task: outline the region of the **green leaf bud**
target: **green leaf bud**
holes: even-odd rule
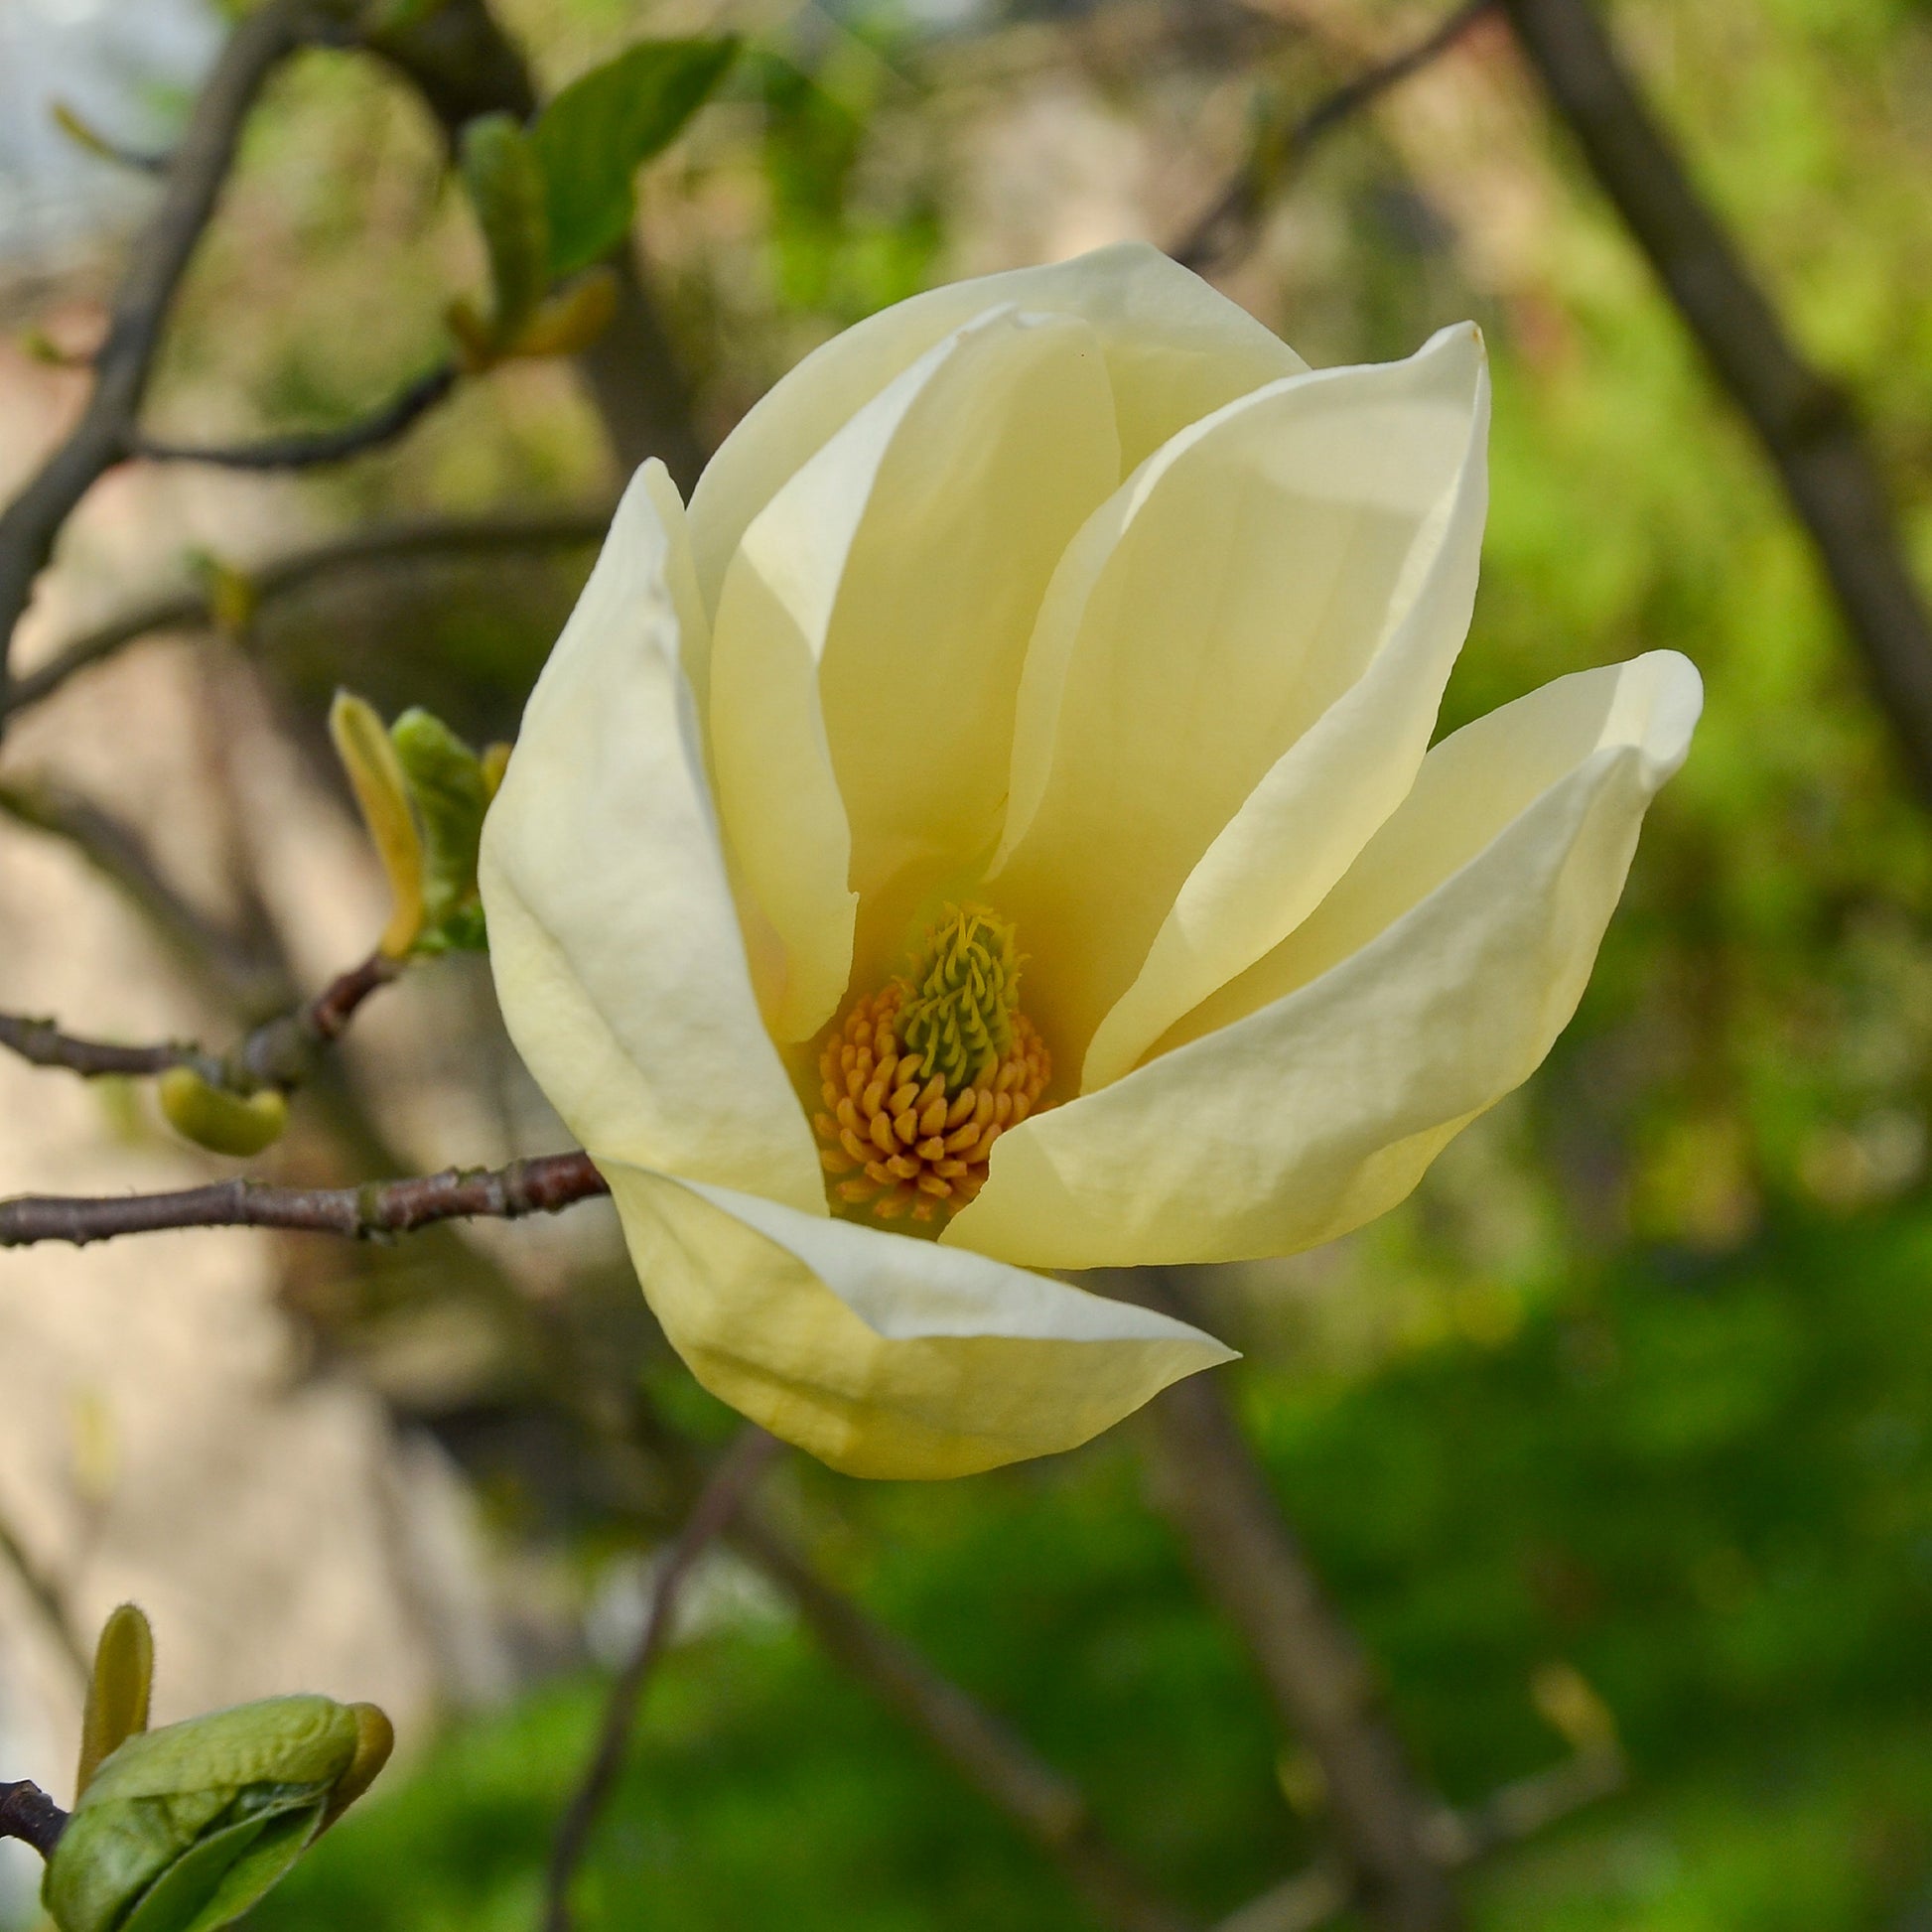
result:
[[[491,346],[501,349],[522,330],[549,289],[551,243],[545,186],[541,164],[529,137],[512,115],[494,112],[467,123],[461,135],[459,166],[487,250],[492,288]]]
[[[146,1615],[135,1604],[123,1603],[110,1614],[98,1639],[83,1717],[81,1745],[75,1783],[76,1793],[84,1793],[99,1765],[128,1737],[147,1730],[154,1664],[154,1638]]]
[[[156,1086],[162,1111],[173,1128],[186,1139],[212,1152],[245,1159],[272,1145],[286,1129],[289,1115],[287,1097],[277,1088],[264,1088],[245,1096],[211,1085],[190,1067],[174,1067],[162,1075]]]
[[[387,1721],[315,1695],[267,1700],[127,1737],[100,1765],[78,1800],[46,1870],[42,1899],[62,1932],[212,1932],[243,1914],[287,1872],[330,1820],[370,1781],[386,1754]]]
[[[332,738],[390,885],[394,910],[380,941],[380,950],[389,958],[401,958],[411,949],[423,924],[425,852],[411,801],[411,788],[389,735],[373,707],[353,693],[338,691],[329,719]]]
[[[425,857],[423,897],[426,937],[476,897],[478,857],[483,821],[490,796],[482,764],[476,754],[433,714],[415,707],[394,720],[390,735],[421,829]]]

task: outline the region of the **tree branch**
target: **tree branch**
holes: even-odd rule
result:
[[[314,1051],[337,1040],[367,996],[398,978],[405,962],[377,953],[342,975],[301,1007],[257,1026],[226,1054],[213,1054],[195,1042],[177,1041],[128,1046],[66,1035],[51,1022],[0,1013],[0,1043],[37,1066],[67,1070],[84,1078],[154,1076],[180,1066],[192,1069],[210,1085],[245,1095],[271,1086],[290,1091],[306,1077]]]
[[[919,1733],[954,1770],[1060,1865],[1102,1925],[1114,1932],[1185,1932],[1188,1920],[1157,1898],[1100,1830],[1083,1793],[954,1682],[944,1677],[912,1647],[871,1618],[862,1608],[823,1580],[805,1558],[757,1514],[747,1511],[731,1532],[731,1541],[785,1590],[828,1654]]]
[[[544,1932],[571,1932],[570,1884],[589,1845],[596,1822],[622,1770],[643,1690],[670,1637],[679,1595],[696,1562],[725,1529],[780,1446],[756,1425],[747,1425],[713,1473],[657,1569],[644,1625],[634,1649],[612,1689],[597,1743],[583,1780],[561,1819],[546,1876]]]
[[[226,998],[251,1015],[286,1001],[289,996],[279,974],[257,962],[235,938],[192,903],[168,881],[139,835],[103,808],[52,781],[18,780],[0,784],[0,812],[22,825],[70,844],[132,902],[176,955],[208,977]]]
[[[30,1780],[0,1784],[0,1839],[14,1839],[29,1844],[45,1861],[51,1857],[69,1821],[69,1815]]]
[[[234,157],[241,127],[272,70],[305,42],[319,13],[319,0],[269,0],[237,24],[200,96],[166,175],[160,205],[134,246],[112,306],[106,338],[94,360],[94,384],[77,426],[0,516],[0,725],[7,711],[6,662],[10,641],[64,522],[95,480],[129,454],[136,420],[177,289],[210,217]]]
[[[130,453],[146,460],[170,463],[196,463],[230,469],[266,472],[322,467],[379,449],[397,440],[450,393],[460,377],[456,363],[445,360],[404,386],[392,399],[361,420],[329,431],[294,434],[233,446],[178,444],[137,434],[130,437]]]
[[[1932,804],[1932,622],[1900,543],[1885,488],[1845,392],[1806,362],[1716,214],[1700,198],[1676,150],[1625,68],[1595,11],[1583,0],[1499,0],[1556,108],[1703,351],[1719,382],[1741,410],[1777,470],[1793,508],[1809,533],[1920,795]]]
[[[1326,1597],[1236,1422],[1220,1378],[1196,1375],[1169,1389],[1148,1408],[1151,1470],[1157,1504],[1179,1533],[1201,1584],[1241,1633],[1284,1725],[1307,1743],[1323,1770],[1331,1814],[1352,1883],[1373,1917],[1394,1932],[1449,1932],[1461,1918],[1429,1836],[1439,1806],[1420,1786],[1400,1740],[1386,1719],[1370,1661]],[[1183,1294],[1179,1270],[1105,1271],[1108,1291],[1179,1312]]]
[[[1422,39],[1333,90],[1286,129],[1266,132],[1217,199],[1169,252],[1180,263],[1200,271],[1230,263],[1252,239],[1255,222],[1268,197],[1295,176],[1322,140],[1348,123],[1393,87],[1449,50],[1498,0],[1465,0]]]
[[[500,1170],[447,1170],[434,1174],[341,1188],[283,1187],[241,1177],[188,1189],[141,1195],[95,1197],[22,1195],[0,1200],[0,1249],[55,1242],[84,1245],[125,1235],[204,1227],[259,1227],[374,1240],[404,1234],[441,1221],[478,1218],[509,1219],[554,1212],[610,1190],[587,1154],[573,1153],[515,1161]]]
[[[428,558],[580,547],[600,541],[613,513],[607,504],[547,512],[408,519],[361,529],[297,550],[241,573],[257,610],[318,580],[359,568],[394,565]],[[19,676],[12,689],[15,715],[48,697],[76,673],[111,656],[144,636],[161,632],[207,627],[220,621],[209,597],[198,591],[155,598],[63,644],[40,666]]]
[[[84,1684],[92,1671],[88,1648],[78,1633],[66,1593],[59,1582],[32,1557],[6,1518],[0,1516],[0,1557],[11,1569],[57,1642],[64,1657]]]
[[[1506,1846],[1530,1838],[1566,1816],[1621,1789],[1627,1771],[1618,1747],[1608,1742],[1587,1746],[1556,1766],[1500,1788],[1474,1810],[1462,1814],[1444,1809],[1429,1822],[1428,1837],[1433,1854],[1446,1868],[1460,1868]],[[1346,1869],[1334,1862],[1319,1862],[1246,1904],[1213,1928],[1213,1932],[1311,1932],[1346,1911],[1354,1893]]]
[[[648,456],[660,456],[687,497],[702,466],[704,451],[692,414],[689,385],[651,295],[630,236],[626,235],[607,258],[616,278],[618,301],[611,323],[577,360],[595,399],[619,468],[626,475]],[[505,111],[525,120],[537,107],[536,87],[521,55],[483,0],[445,0],[436,8],[411,10],[367,43],[417,87],[452,146],[465,122],[484,112]]]

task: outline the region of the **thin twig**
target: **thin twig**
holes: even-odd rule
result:
[[[45,1860],[51,1857],[69,1821],[69,1815],[31,1781],[0,1783],[0,1839],[14,1839],[28,1844]]]
[[[1500,0],[1555,106],[1729,396],[1745,416],[1780,476],[1795,512],[1809,533],[1921,797],[1932,803],[1932,620],[1902,547],[1884,484],[1845,391],[1808,364],[1715,212],[1702,201],[1673,145],[1623,65],[1595,10],[1582,0]]]
[[[973,1787],[1063,1868],[1099,1923],[1113,1932],[1185,1932],[1189,1919],[1160,1898],[1098,1827],[1084,1793],[958,1685],[945,1677],[914,1649],[825,1581],[802,1555],[755,1512],[743,1511],[730,1539],[786,1592],[829,1655],[891,1708]]]
[[[11,1569],[57,1642],[64,1657],[84,1684],[91,1670],[88,1648],[78,1632],[67,1595],[59,1582],[31,1555],[5,1517],[0,1517],[0,1557]]]
[[[746,1426],[699,1496],[685,1524],[657,1566],[645,1621],[637,1643],[612,1689],[595,1749],[583,1779],[560,1822],[546,1876],[544,1932],[569,1932],[573,1922],[568,1892],[602,1810],[623,1768],[643,1690],[669,1639],[681,1590],[698,1559],[723,1532],[779,1446],[776,1441],[755,1425]]]
[[[1429,1822],[1427,1837],[1431,1852],[1447,1869],[1458,1868],[1533,1836],[1567,1816],[1621,1789],[1627,1773],[1622,1754],[1612,1742],[1588,1745],[1554,1767],[1501,1787],[1474,1809],[1460,1813],[1445,1808]],[[1334,1861],[1320,1861],[1246,1904],[1213,1927],[1213,1932],[1311,1932],[1340,1915],[1353,1901],[1354,1889],[1346,1868]]]
[[[577,547],[597,542],[608,528],[612,510],[606,504],[546,512],[411,519],[376,525],[297,550],[241,572],[254,611],[318,580],[360,568],[391,565],[436,557]],[[76,673],[115,654],[129,644],[151,634],[208,627],[221,621],[208,595],[198,591],[164,596],[134,608],[60,646],[45,661],[15,680],[12,709],[16,714],[45,699]]]
[[[210,1085],[246,1096],[271,1086],[290,1091],[305,1078],[314,1050],[337,1040],[367,996],[398,978],[404,963],[378,952],[344,974],[296,1010],[261,1024],[225,1054],[215,1054],[192,1040],[126,1045],[75,1036],[62,1032],[53,1022],[0,1013],[0,1044],[38,1066],[65,1070],[85,1078],[154,1076],[178,1067],[191,1068]]]
[[[275,67],[304,44],[320,0],[269,0],[236,25],[199,97],[167,173],[159,206],[135,243],[112,307],[105,339],[93,361],[94,381],[86,406],[71,433],[0,516],[0,724],[7,709],[6,662],[10,641],[65,520],[98,477],[125,458],[178,286],[209,220],[233,161],[242,125]]]
[[[1449,51],[1497,0],[1466,0],[1418,42],[1368,69],[1327,94],[1287,129],[1267,131],[1215,201],[1170,251],[1181,264],[1198,270],[1227,265],[1252,238],[1255,221],[1268,196],[1286,184],[1304,166],[1313,149],[1398,84]]]
[[[1240,1633],[1285,1726],[1305,1741],[1323,1771],[1330,1812],[1352,1883],[1374,1920],[1396,1932],[1449,1932],[1461,1923],[1456,1901],[1430,1844],[1430,1824],[1440,1807],[1421,1784],[1384,1711],[1374,1671],[1358,1640],[1329,1602],[1239,1428],[1220,1377],[1197,1375],[1169,1389],[1148,1408],[1148,1438],[1156,1501],[1181,1537],[1201,1584]],[[1122,1296],[1178,1311],[1184,1296],[1183,1270],[1106,1271],[1109,1288]]]
[[[293,434],[240,445],[188,445],[136,434],[130,440],[131,453],[145,460],[169,463],[194,463],[246,471],[281,471],[323,467],[373,451],[395,441],[452,392],[460,375],[454,362],[444,361],[404,386],[393,398],[362,419],[329,431]]]
[[[125,1235],[204,1227],[259,1227],[374,1240],[399,1235],[442,1221],[479,1218],[509,1219],[556,1211],[610,1191],[587,1154],[572,1153],[516,1161],[499,1170],[448,1170],[432,1174],[343,1188],[285,1187],[238,1178],[172,1192],[101,1197],[22,1195],[0,1200],[0,1249],[52,1242],[84,1245]]]
[[[251,1015],[286,1003],[288,996],[278,974],[258,961],[230,933],[187,899],[163,873],[143,839],[129,826],[98,805],[51,780],[15,779],[0,784],[0,813],[31,829],[69,843],[127,897],[175,954],[212,982],[225,997]]]

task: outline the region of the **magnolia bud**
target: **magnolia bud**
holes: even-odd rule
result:
[[[274,1143],[286,1129],[289,1113],[286,1095],[276,1088],[265,1088],[244,1096],[211,1085],[190,1067],[173,1067],[161,1076],[156,1089],[164,1116],[181,1136],[214,1153],[243,1158],[255,1155]]]
[[[345,1707],[315,1695],[267,1700],[126,1737],[99,1766],[79,1798],[48,1865],[42,1899],[61,1932],[214,1932],[247,1911],[284,1875],[341,1808],[366,1787],[388,1752],[388,1722],[370,1707]]]

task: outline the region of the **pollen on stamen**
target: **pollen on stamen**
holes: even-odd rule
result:
[[[1003,1050],[957,1071],[952,1086],[928,1053],[906,1044],[906,1006],[919,996],[908,982],[897,979],[854,1004],[827,1039],[819,1059],[824,1110],[813,1117],[834,1205],[850,1214],[891,1222],[940,1223],[974,1198],[987,1177],[989,1158],[1000,1135],[1035,1112],[1052,1071],[1049,1051],[1029,1020],[1015,1010],[1002,1015]]]

